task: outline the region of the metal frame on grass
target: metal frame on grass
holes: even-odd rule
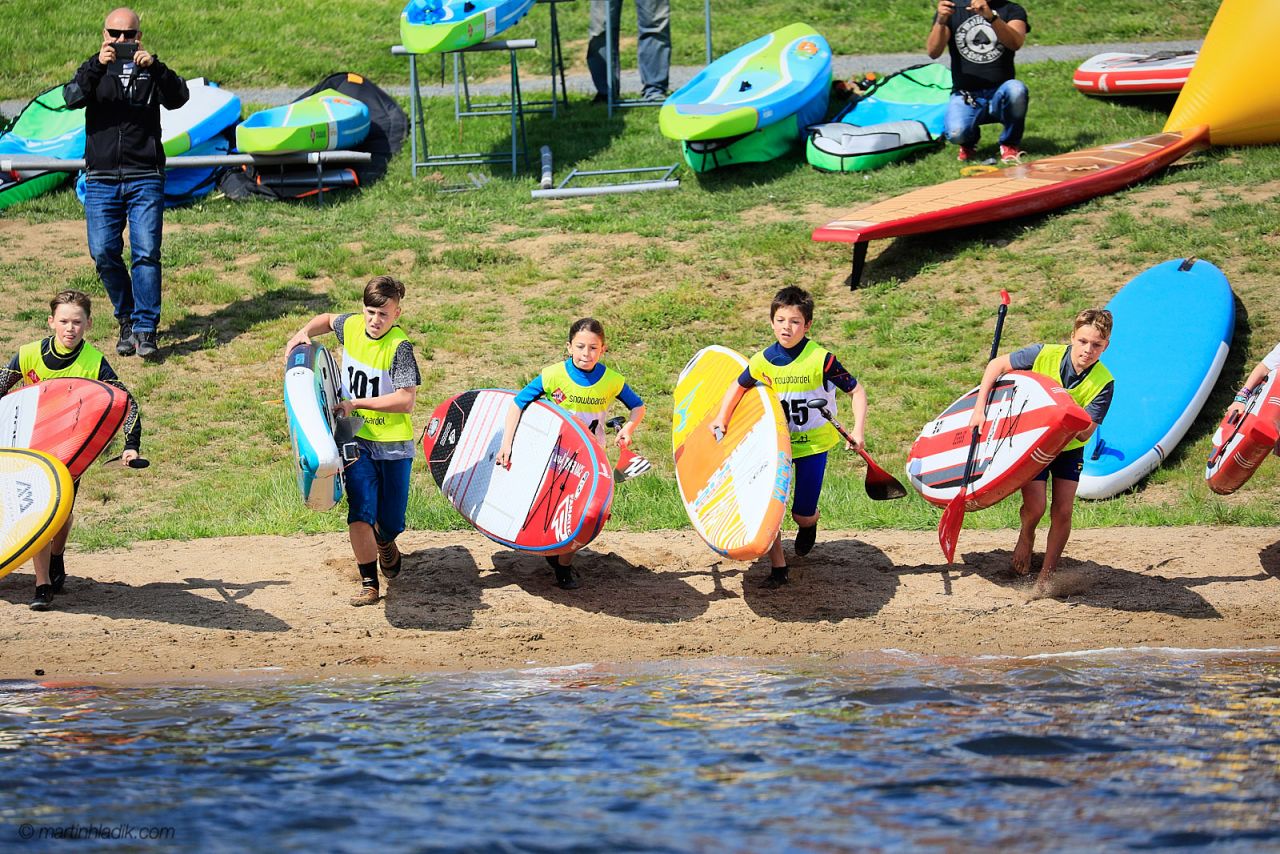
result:
[[[518,174],[519,162],[527,157],[527,142],[525,129],[524,110],[519,80],[517,51],[536,48],[536,39],[486,41],[451,53],[456,54],[471,52],[508,51],[510,64],[510,101],[499,109],[472,111],[468,115],[510,115],[511,149],[510,155],[480,152],[430,155],[425,118],[420,90],[417,63],[418,54],[408,51],[401,45],[391,46],[391,54],[399,56],[408,56],[410,65],[410,130],[412,175],[416,177],[419,168],[510,163],[512,176]],[[455,72],[455,115],[461,95],[459,75]],[[418,151],[420,140],[422,151],[421,160]]]

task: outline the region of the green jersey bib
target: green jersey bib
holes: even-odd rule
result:
[[[829,351],[810,340],[800,354],[789,364],[777,367],[768,362],[762,350],[749,358],[749,371],[753,378],[772,389],[777,396],[788,421],[793,459],[827,452],[839,444],[840,436],[834,427],[815,409],[809,409],[808,402],[815,400],[824,401],[828,410],[834,414],[836,410],[836,397],[834,389],[828,389],[824,381],[824,371]]]
[[[80,352],[71,364],[61,370],[51,370],[45,365],[41,350],[42,341],[36,341],[21,346],[19,350],[19,365],[26,383],[33,384],[50,379],[66,377],[93,379],[99,379],[103,355],[87,341],[83,341]]]
[[[608,409],[621,393],[625,384],[624,377],[606,366],[602,377],[593,385],[585,386],[573,381],[564,362],[560,362],[544,369],[541,373],[544,396],[566,410],[603,444],[605,440],[605,423]]]
[[[1101,393],[1107,384],[1113,381],[1113,374],[1100,362],[1096,362],[1078,385],[1065,391],[1082,407],[1086,407]],[[1059,383],[1063,382],[1060,371],[1062,360],[1067,351],[1067,345],[1044,345],[1032,365],[1032,371],[1047,377]],[[1062,449],[1068,451],[1085,446],[1085,442],[1074,439]]]
[[[363,314],[354,314],[345,321],[343,327],[343,370],[345,391],[353,399],[374,397],[395,392],[390,371],[396,350],[407,337],[400,327],[394,326],[380,338],[372,339],[365,333]],[[353,411],[366,421],[357,435],[368,440],[379,442],[410,441],[414,438],[410,414],[357,409]]]

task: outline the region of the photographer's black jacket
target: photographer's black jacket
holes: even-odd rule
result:
[[[122,178],[134,173],[163,171],[165,157],[161,141],[160,106],[173,111],[188,102],[189,93],[186,81],[157,59],[147,68],[134,67],[128,86],[124,84],[116,68],[104,65],[95,54],[81,65],[70,82],[64,86],[64,98],[68,108],[86,107],[86,164],[88,173],[118,173]]]

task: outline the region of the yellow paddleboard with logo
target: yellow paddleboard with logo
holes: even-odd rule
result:
[[[725,394],[747,366],[747,360],[737,352],[721,346],[710,346],[698,352],[680,373],[673,396],[673,452],[681,500],[697,533],[717,552],[735,560],[751,560],[766,553],[779,532],[792,480],[791,446],[787,424],[775,395],[760,384],[747,391],[736,408],[725,435],[718,439],[710,430]]]
[[[57,459],[44,452],[26,449],[0,448],[0,578],[24,563],[52,539],[66,521],[72,509],[73,497],[73,483],[66,466]]]

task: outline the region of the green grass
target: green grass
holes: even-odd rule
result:
[[[390,272],[408,283],[403,324],[418,347],[424,381],[414,419],[420,429],[436,403],[470,386],[518,387],[561,354],[568,322],[586,313],[602,318],[608,333],[608,363],[624,373],[649,406],[638,440],[657,471],[619,488],[610,525],[628,529],[685,527],[669,457],[670,390],[680,369],[699,347],[718,342],[748,353],[769,343],[768,299],[782,284],[802,284],[819,300],[812,336],[839,355],[869,390],[869,451],[897,475],[918,429],[981,374],[1001,286],[1014,293],[1003,348],[1063,339],[1078,308],[1103,303],[1129,278],[1157,262],[1194,253],[1225,270],[1239,298],[1237,331],[1226,369],[1212,399],[1172,458],[1138,490],[1109,501],[1079,504],[1078,526],[1280,523],[1280,465],[1266,465],[1240,494],[1224,500],[1207,492],[1201,475],[1212,429],[1238,383],[1279,337],[1275,212],[1280,201],[1280,147],[1257,147],[1203,152],[1138,187],[1046,216],[970,230],[874,243],[865,287],[847,290],[848,248],[811,242],[809,231],[854,205],[957,176],[953,151],[942,151],[864,175],[828,175],[811,170],[800,156],[698,177],[682,169],[679,191],[551,202],[531,201],[532,171],[514,180],[500,174],[480,192],[441,195],[436,180],[410,177],[406,150],[381,183],[325,205],[211,201],[167,214],[163,366],[111,359],[143,403],[145,452],[156,464],[144,472],[97,468],[86,477],[73,537],[83,546],[115,546],[137,539],[342,530],[344,514],[303,511],[290,479],[280,386],[283,343],[312,313],[353,309],[368,277]],[[6,211],[0,229],[0,351],[43,334],[43,300],[69,282],[98,295],[95,341],[107,350],[115,329],[84,247],[82,213],[71,192],[60,191]],[[1084,99],[1070,87],[1071,64],[1032,64],[1021,69],[1033,95],[1026,146],[1039,157],[1159,131],[1168,105]],[[603,109],[578,100],[562,118],[530,117],[530,146],[553,145],[559,175],[569,168],[612,168],[675,161],[677,148],[658,134],[653,110],[628,110],[609,123]],[[939,512],[916,497],[880,505],[866,499],[856,456],[836,454],[822,499],[825,526],[932,529]],[[448,102],[430,104],[430,139],[441,150],[501,149],[509,143],[504,120],[471,119],[457,128]],[[414,528],[465,529],[419,465],[409,515]],[[1001,528],[1015,523],[1016,501],[968,516],[968,525]]]
[[[389,46],[399,42],[400,0],[331,0],[323,4],[264,3],[259,0],[235,0],[194,8],[176,0],[152,0],[141,8],[144,44],[186,77],[205,76],[231,88],[289,86],[303,90],[333,71],[357,71],[384,85],[407,82],[407,60],[389,55]],[[784,0],[762,0],[752,3],[713,3],[713,52],[717,56],[794,20],[804,20],[825,35],[837,55],[922,51],[934,3],[900,0],[860,4],[824,0],[808,3],[802,16]],[[11,28],[0,35],[0,98],[29,98],[49,87],[66,81],[83,60],[97,51],[107,6],[82,0],[36,4],[23,9],[21,29]],[[1027,5],[1032,26],[1029,43],[1042,45],[1202,38],[1218,5],[1217,0],[1132,0],[1122,6],[1087,10],[1076,0],[1040,0]],[[673,64],[702,65],[705,60],[703,3],[690,0],[672,0]],[[584,69],[589,0],[559,5],[562,44],[567,62]],[[512,37],[539,39],[535,56],[521,55],[524,72],[549,67],[549,13],[545,4],[535,6],[526,20],[511,30]],[[468,59],[474,79],[506,72],[503,57],[481,54]],[[621,35],[635,44],[634,4],[624,2]],[[623,67],[635,67],[635,49],[621,51]],[[422,65],[428,77],[436,66],[429,60]]]

